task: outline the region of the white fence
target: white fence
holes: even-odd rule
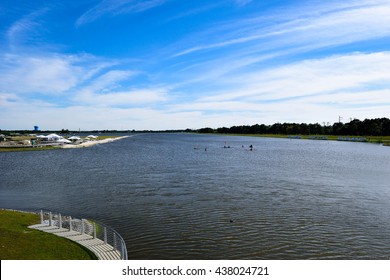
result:
[[[67,229],[70,231],[76,231],[81,233],[79,234],[84,234],[92,236],[95,239],[99,239],[103,241],[107,244],[113,247],[113,250],[115,250],[119,253],[122,260],[128,260],[128,255],[126,245],[123,239],[120,234],[110,227],[107,226],[100,222],[95,221],[88,219],[81,219],[73,218],[70,216],[64,216],[60,214],[54,214],[51,212],[45,212],[41,209],[40,214],[41,224],[45,224],[49,226],[54,226],[60,229]]]

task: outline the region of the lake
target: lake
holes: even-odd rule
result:
[[[184,134],[137,134],[125,139],[88,148],[24,152],[0,153],[0,207],[24,210],[47,210],[73,216],[98,220],[116,229],[123,237],[126,242],[130,259],[389,259],[390,255],[390,148],[375,144],[329,141]]]

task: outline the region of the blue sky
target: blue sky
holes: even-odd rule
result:
[[[335,123],[341,115],[344,121],[390,116],[390,0],[348,0],[344,1],[294,0],[233,0],[195,1],[173,0],[53,0],[49,1],[1,0],[0,8],[0,129],[30,129],[37,124],[42,130],[69,129],[73,130],[106,129],[151,129],[155,130],[250,125],[258,123],[271,124],[278,122]]]

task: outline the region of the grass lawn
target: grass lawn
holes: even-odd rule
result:
[[[95,255],[87,249],[72,241],[49,233],[42,232],[38,230],[29,229],[27,226],[40,223],[40,219],[38,214],[20,212],[5,210],[0,210],[0,259],[3,260],[86,260],[97,259]]]
[[[117,136],[103,135],[99,135],[97,139],[96,137],[96,140],[102,140],[110,138],[118,138],[122,136]]]
[[[45,147],[9,147],[3,148],[5,147],[0,147],[0,152],[14,152],[31,151],[37,151],[48,150],[59,149],[59,147],[47,146]]]

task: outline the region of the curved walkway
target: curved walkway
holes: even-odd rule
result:
[[[121,255],[119,251],[114,249],[112,246],[99,239],[87,234],[83,234],[77,231],[70,230],[65,228],[61,228],[44,224],[37,224],[28,227],[34,229],[40,230],[45,232],[55,234],[55,235],[69,239],[85,247],[91,251],[96,255],[99,260],[121,260]]]

